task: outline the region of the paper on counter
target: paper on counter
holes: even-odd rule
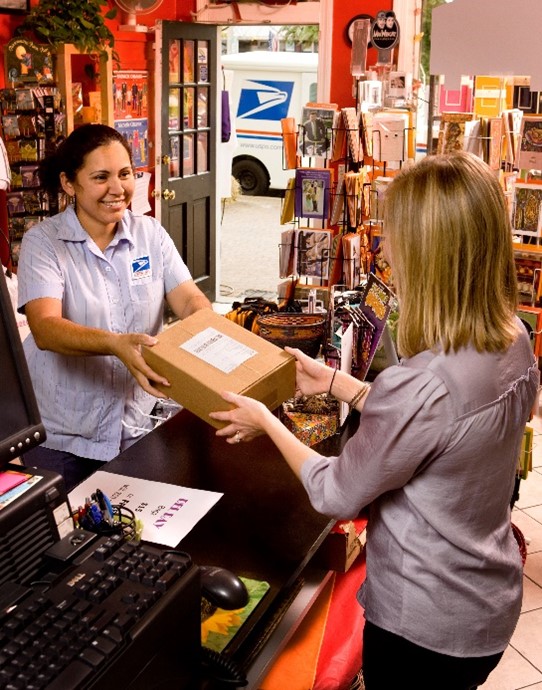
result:
[[[197,523],[217,502],[223,494],[121,475],[103,471],[97,471],[69,493],[69,500],[73,511],[84,504],[98,488],[107,495],[113,505],[122,505],[133,511],[136,517],[143,525],[142,539],[154,543],[174,547],[186,536]]]

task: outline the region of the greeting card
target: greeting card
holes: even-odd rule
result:
[[[524,115],[522,121],[519,140],[519,148],[517,162],[518,169],[531,169],[542,170],[542,116]]]
[[[514,231],[520,234],[529,236],[538,237],[542,236],[542,220],[541,216],[542,200],[542,185],[516,183],[515,188],[514,210],[513,214],[512,223]]]
[[[331,247],[332,241],[332,234],[330,230],[318,230],[306,228],[300,228],[297,233],[298,274],[302,276],[308,276],[315,277],[327,280],[329,276]]]
[[[331,184],[331,170],[322,168],[299,168],[296,172],[296,184],[295,213],[296,217],[313,218],[327,220],[329,213],[330,190]]]

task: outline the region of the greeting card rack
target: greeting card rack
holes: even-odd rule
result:
[[[285,193],[281,213],[281,225],[291,224],[291,229],[283,232],[279,245],[281,278],[293,277],[307,279],[307,285],[329,286],[332,282],[345,284],[352,288],[360,283],[367,274],[374,270],[384,280],[389,280],[390,270],[381,253],[382,222],[380,201],[384,185],[390,181],[386,168],[388,161],[378,161],[367,155],[377,149],[383,151],[381,131],[364,132],[360,128],[360,117],[351,110],[335,111],[330,141],[327,145],[326,157],[318,157],[327,167],[313,166],[314,157],[309,157],[309,166],[297,167]],[[409,152],[406,148],[410,127],[403,127],[393,135],[401,141],[397,170]],[[294,159],[285,152],[301,136],[302,126],[297,133],[290,128],[285,134],[284,161]],[[316,254],[313,246],[308,249],[303,244],[309,236],[322,249]],[[297,164],[303,159],[302,145],[295,143]]]

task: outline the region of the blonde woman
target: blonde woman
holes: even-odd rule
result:
[[[523,564],[511,529],[510,506],[521,440],[537,392],[539,374],[527,333],[516,315],[517,290],[510,228],[504,197],[494,173],[479,158],[462,153],[429,157],[399,174],[386,191],[384,215],[385,244],[399,301],[398,348],[403,361],[382,371],[368,390],[365,384],[316,362],[297,351],[297,385],[305,395],[327,391],[361,411],[359,428],[338,457],[323,457],[294,438],[261,403],[227,392],[223,396],[237,407],[213,415],[230,423],[218,432],[232,442],[250,439],[263,431],[270,436],[305,487],[316,510],[337,518],[353,518],[368,506],[367,576],[358,596],[365,610],[363,670],[367,690],[414,687],[418,690],[467,690],[481,685],[498,662],[513,633],[521,609]]]

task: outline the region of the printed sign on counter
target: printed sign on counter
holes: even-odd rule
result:
[[[112,506],[121,505],[133,511],[136,517],[143,525],[142,540],[174,547],[186,536],[197,523],[217,502],[223,494],[120,475],[103,471],[98,471],[70,492],[69,497],[72,510],[76,511],[78,507],[85,505],[85,500],[99,489],[108,496]]]

